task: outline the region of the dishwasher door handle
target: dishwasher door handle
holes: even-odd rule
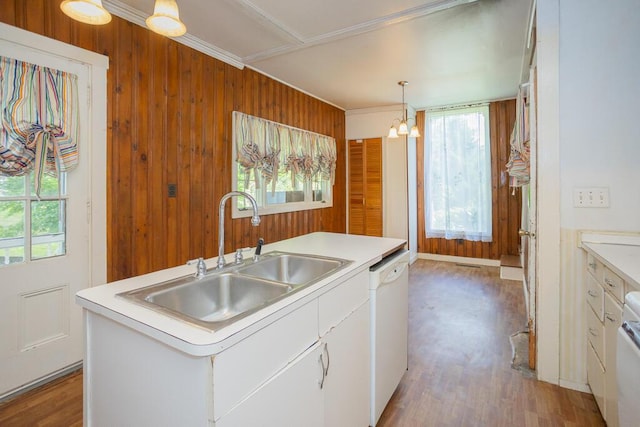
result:
[[[380,287],[394,282],[397,278],[401,276],[408,266],[408,262],[399,263],[392,269],[389,272],[383,279],[380,283]]]

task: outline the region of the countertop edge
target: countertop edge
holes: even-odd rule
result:
[[[179,266],[82,290],[76,296],[76,303],[86,310],[114,321],[192,356],[206,356],[216,354],[222,351],[316,298],[346,280],[367,269],[387,255],[404,246],[407,241],[390,238],[374,238],[336,233],[317,232],[265,245],[264,252],[276,250],[329,256],[349,259],[354,262],[346,268],[293,295],[218,331],[214,332],[166,316],[120,298],[116,294],[185,275],[192,271],[192,267]]]

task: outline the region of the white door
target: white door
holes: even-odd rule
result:
[[[47,178],[40,202],[31,192],[28,177],[0,177],[0,397],[10,394],[81,361],[83,356],[82,311],[74,302],[75,292],[89,286],[91,270],[90,222],[91,148],[89,134],[90,113],[89,100],[90,66],[12,44],[2,40],[0,44],[0,55],[72,73],[78,75],[78,90],[80,105],[80,159],[78,167],[60,178],[59,195],[55,178]]]
[[[530,183],[523,187],[523,194],[522,207],[523,211],[521,232],[522,238],[521,245],[524,255],[524,268],[525,288],[529,333],[529,364],[531,369],[535,369],[536,327],[536,241],[537,207],[536,203],[537,197],[536,187],[537,179],[536,157],[537,151],[537,130],[536,119],[537,115],[536,98],[536,70],[535,66],[530,69],[529,102],[530,150]]]

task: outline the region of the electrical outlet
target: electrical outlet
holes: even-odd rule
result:
[[[590,188],[574,188],[573,195],[574,207],[583,208],[589,207],[590,208],[605,208],[609,207],[609,189],[606,187],[592,187]]]

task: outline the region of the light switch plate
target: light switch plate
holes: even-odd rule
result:
[[[579,188],[574,188],[573,195],[574,207],[583,208],[608,208],[610,204],[609,199],[609,191],[608,187],[583,187]]]

